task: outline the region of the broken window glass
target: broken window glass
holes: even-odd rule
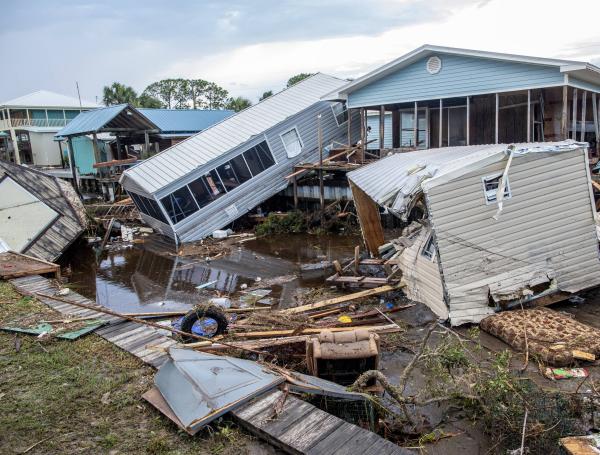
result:
[[[423,256],[430,260],[434,257],[435,253],[435,243],[432,235],[430,233],[430,235],[421,253],[422,255]]]
[[[213,199],[206,180],[205,177],[200,177],[200,178],[188,184],[188,186],[200,208],[205,206],[210,203]]]
[[[348,119],[348,114],[346,102],[339,102],[341,103],[336,103],[332,105],[332,108],[334,116],[336,120],[337,125],[340,126],[345,123]]]
[[[230,161],[216,168],[218,173],[226,190],[227,191],[231,191],[242,183],[238,180],[237,176],[230,163]]]
[[[484,192],[486,203],[487,204],[495,202],[497,199],[497,193],[501,178],[502,174],[494,176],[484,177],[482,179],[484,188]],[[504,193],[503,200],[510,199],[511,193],[509,184],[508,177],[507,178]]]
[[[298,132],[296,128],[292,128],[292,129],[286,132],[281,134],[281,138],[288,157],[292,158],[300,154],[302,150],[302,144]]]
[[[195,201],[190,191],[186,185],[185,187],[180,188],[167,196],[161,199],[161,203],[167,212],[174,225],[198,210],[198,206]]]
[[[243,183],[249,180],[249,179],[253,177],[242,155],[238,155],[238,156],[232,159],[230,163],[240,183]]]

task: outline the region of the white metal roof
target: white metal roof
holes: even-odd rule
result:
[[[479,167],[484,159],[505,153],[511,144],[480,145],[440,148],[403,153],[397,153],[348,173],[348,179],[362,190],[381,206],[386,207],[394,214],[402,216],[407,215],[416,196],[424,189],[428,189]],[[518,154],[537,152],[560,152],[582,147],[587,147],[587,143],[580,143],[570,140],[560,142],[512,144],[513,150]]]
[[[458,48],[430,45],[426,44],[348,83],[339,90],[327,94],[322,98],[327,100],[344,99],[347,94],[360,88],[391,73],[403,68],[428,55],[441,53],[508,61],[522,63],[559,67],[561,72],[571,73],[587,81],[600,83],[600,68],[586,62],[528,56]]]
[[[130,178],[149,193],[153,193],[211,160],[236,147],[316,103],[326,94],[343,86],[346,81],[322,73],[318,73],[220,122],[148,159],[124,172],[123,178]]]
[[[18,107],[41,108],[80,108],[79,99],[46,90],[39,90],[11,100],[0,103],[0,106],[7,107]],[[96,108],[101,107],[96,103],[81,99],[81,108]]]

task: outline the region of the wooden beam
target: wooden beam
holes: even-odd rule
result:
[[[378,248],[385,243],[383,229],[381,223],[379,212],[379,206],[363,191],[350,181],[350,185],[352,192],[353,198],[362,232],[364,240],[371,255],[375,256],[379,256]]]
[[[336,305],[355,300],[385,293],[401,289],[404,285],[395,286],[385,285],[373,289],[365,290],[342,296],[328,299],[322,301],[282,310],[282,313],[289,314],[293,314],[305,312]]]
[[[293,178],[293,190],[294,208],[297,209],[298,209],[298,189],[297,178],[295,175]]]
[[[576,135],[577,127],[576,129],[577,117],[577,101],[578,91],[576,87],[573,91],[572,108],[572,124],[571,139],[576,140]]]
[[[347,141],[349,148],[352,144],[351,126],[352,120],[352,110],[348,108],[347,110],[348,114],[347,131]]]
[[[73,147],[72,138],[68,137],[67,141],[68,149],[69,163],[73,181],[73,186],[78,195],[81,196],[79,185],[77,178],[77,172]]]
[[[402,329],[396,324],[386,324],[388,325],[364,326],[351,326],[327,328],[311,328],[303,329],[299,334],[295,329],[283,330],[252,332],[238,332],[230,334],[232,336],[236,338],[265,338],[274,337],[295,336],[305,334],[319,334],[324,331],[337,332],[342,332],[351,331],[357,329],[368,330],[369,332],[378,333],[382,332],[389,333],[397,332]]]
[[[586,106],[587,98],[587,91],[583,91],[582,94],[582,105],[581,124],[580,141],[583,142],[585,141],[586,119],[586,115],[587,105]]]
[[[495,143],[498,144],[499,142],[499,95],[497,92],[495,95]]]
[[[563,86],[562,103],[561,129],[561,139],[568,139],[568,85]]]
[[[380,107],[379,118],[379,141],[380,155],[381,157],[381,152],[385,147],[384,143],[385,135],[384,129],[385,127],[385,108],[382,104]]]

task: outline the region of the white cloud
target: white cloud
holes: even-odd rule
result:
[[[288,77],[297,73],[321,71],[343,77],[356,77],[423,44],[430,44],[549,57],[594,60],[600,56],[600,31],[564,19],[565,6],[563,2],[535,0],[493,0],[488,2],[454,6],[443,21],[417,24],[390,30],[377,36],[360,36],[284,42],[275,42],[243,46],[220,54],[178,61],[161,72],[159,78],[176,74],[213,80],[228,89],[235,95],[246,96],[254,100],[265,90],[282,88]],[[567,11],[585,11],[585,17],[600,17],[600,1],[570,0]],[[332,26],[344,27],[332,21]]]

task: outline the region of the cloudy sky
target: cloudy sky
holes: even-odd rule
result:
[[[201,78],[217,82],[235,96],[242,95],[255,101],[264,90],[282,88],[289,76],[301,72],[324,72],[342,77],[356,77],[423,44],[431,44],[550,57],[585,60],[600,64],[600,0],[431,0],[295,0],[218,1],[214,0],[104,0],[2,0],[0,39],[0,102],[39,89],[45,89],[75,96],[75,81],[79,81],[82,97],[93,101],[101,98],[102,87],[116,81],[130,85],[140,92],[151,82],[170,77]]]

